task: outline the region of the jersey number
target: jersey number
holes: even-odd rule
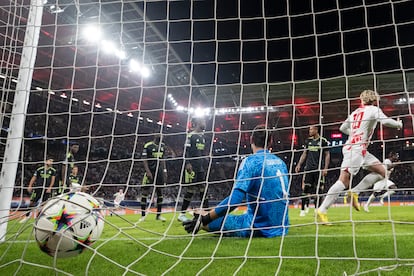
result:
[[[353,118],[352,129],[358,129],[360,126],[362,122],[362,118],[363,118],[364,113],[363,111],[358,113],[357,113],[353,115]]]

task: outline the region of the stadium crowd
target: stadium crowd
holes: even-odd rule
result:
[[[186,134],[184,128],[176,129],[161,128],[158,124],[145,122],[125,116],[117,116],[112,112],[82,112],[70,114],[61,112],[66,105],[53,104],[48,111],[51,115],[38,115],[38,110],[42,108],[42,100],[36,105],[30,106],[25,129],[25,136],[22,159],[16,181],[15,196],[26,195],[27,184],[34,171],[45,159],[47,154],[55,159],[55,167],[58,171],[63,161],[69,144],[76,141],[80,146],[80,150],[75,158],[85,185],[89,186],[89,191],[96,196],[111,200],[118,189],[123,188],[126,193],[126,200],[137,200],[140,195],[140,188],[144,172],[141,155],[144,144],[152,139],[152,133],[164,132],[163,141],[167,146],[166,154],[168,173],[168,182],[164,190],[164,202],[175,202],[183,196],[180,187],[180,180],[183,170],[183,154]],[[210,140],[208,179],[208,197],[212,200],[220,200],[229,193],[241,158],[247,154],[242,145],[238,146],[235,142],[218,142],[213,140],[211,134],[207,130],[206,137]],[[299,146],[293,153],[287,149],[276,152],[290,167],[291,175],[290,194],[293,199],[301,195],[301,184],[302,174],[293,172],[301,152]],[[398,194],[412,194],[413,163],[405,162],[397,166],[392,178],[399,188]],[[338,176],[341,157],[340,153],[332,155],[329,172],[327,178],[325,192]],[[355,184],[364,176],[364,172],[360,172],[354,180]],[[383,152],[380,148],[371,152],[378,156],[382,156]],[[241,143],[248,144],[248,140]],[[70,136],[70,140],[65,139]]]

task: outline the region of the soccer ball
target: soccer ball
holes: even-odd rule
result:
[[[92,245],[101,236],[104,226],[103,216],[100,210],[100,204],[94,197],[82,192],[77,192],[60,195],[47,201],[36,221],[34,227],[35,238],[41,250],[51,256],[60,258],[75,256],[83,252],[86,247]]]

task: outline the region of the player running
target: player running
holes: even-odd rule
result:
[[[125,199],[125,194],[123,190],[124,189],[119,189],[118,192],[117,192],[113,195],[114,199],[114,210],[119,210],[121,202]],[[111,211],[110,216],[112,216],[112,212]]]
[[[402,128],[402,122],[399,120],[397,121],[387,117],[380,108],[376,106],[380,98],[376,91],[369,90],[364,90],[360,95],[361,106],[352,112],[346,120],[340,127],[340,131],[349,136],[347,141],[342,149],[343,155],[343,160],[341,166],[341,170],[339,178],[329,190],[323,203],[317,211],[317,216],[322,223],[329,224],[327,213],[329,208],[335,201],[340,193],[349,187],[351,178],[358,173],[361,167],[375,173],[382,179],[386,177],[386,170],[380,161],[373,155],[367,151],[370,140],[378,122],[385,126],[398,129]],[[356,210],[360,210],[357,194],[352,193],[351,202]]]

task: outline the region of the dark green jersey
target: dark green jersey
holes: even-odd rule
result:
[[[204,137],[203,133],[197,133],[193,132],[189,134],[188,133],[186,144],[186,154],[187,162],[191,163],[192,167],[195,172],[201,172],[205,171],[204,165],[205,159],[205,155],[206,141]]]
[[[37,168],[33,175],[34,177],[35,175],[36,179],[35,186],[38,187],[43,186],[48,187],[52,178],[52,177],[56,175],[56,170],[52,167],[47,168],[44,166]]]
[[[71,174],[69,177],[69,181],[70,185],[75,184],[79,184],[80,186],[80,177],[81,176],[77,175],[76,176]]]
[[[71,169],[74,167],[75,163],[76,159],[75,161],[74,155],[70,152],[69,151],[66,155],[65,164],[66,165]]]
[[[155,172],[159,163],[160,159],[164,158],[164,153],[165,147],[164,143],[160,143],[159,146],[152,141],[145,144],[144,147],[142,154],[142,158],[147,160],[149,169],[153,172]],[[158,168],[158,170],[162,170],[164,168]]]
[[[324,167],[325,156],[324,154],[321,156],[322,152],[323,153],[330,150],[328,148],[329,144],[327,140],[323,137],[320,136],[319,138],[315,139],[312,137],[307,138],[306,141],[305,147],[307,150],[307,155],[305,167],[305,170],[310,171],[308,170],[313,170],[320,169]],[[319,163],[321,164],[319,167]]]
[[[64,165],[66,165],[66,179],[69,179],[69,177],[72,171],[72,169],[75,165],[76,160],[75,159],[73,154],[69,151],[66,155],[66,158],[64,162]]]

